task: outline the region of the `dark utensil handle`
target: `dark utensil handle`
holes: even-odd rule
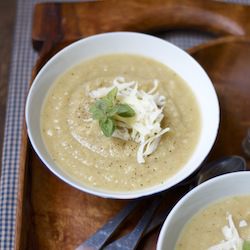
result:
[[[250,158],[250,127],[247,132],[247,134],[242,143],[242,147],[245,155],[246,157]]]
[[[148,226],[156,210],[160,204],[162,200],[161,197],[157,196],[158,197],[155,197],[152,203],[145,213],[144,213],[142,217],[132,232],[124,236],[108,245],[109,246],[104,247],[105,250],[117,250],[115,249],[124,250],[131,250],[135,249]]]
[[[134,200],[132,201],[114,217],[107,222],[107,223],[88,239],[76,248],[76,250],[98,250],[102,248],[103,246],[112,235],[122,224],[132,211],[140,204],[141,204],[142,200],[138,200]]]
[[[166,209],[166,210],[161,213],[155,215],[153,219],[150,223],[146,230],[147,231],[145,231],[143,236],[145,236],[150,233],[158,227],[163,224],[165,220],[170,212],[172,208],[172,205],[171,207]]]

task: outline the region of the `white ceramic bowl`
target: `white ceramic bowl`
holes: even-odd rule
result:
[[[189,219],[203,208],[216,201],[227,197],[239,195],[250,195],[250,172],[246,172],[242,172],[232,173],[223,175],[212,179],[207,181],[195,188],[183,197],[175,206],[168,216],[162,227],[159,237],[157,245],[157,250],[174,250],[179,236],[184,226],[189,220]]]
[[[97,35],[80,40],[66,47],[48,61],[38,74],[34,80],[27,99],[26,108],[26,120],[29,138],[37,154],[47,167],[57,176],[69,184],[83,191],[103,197],[126,199],[135,198],[155,193],[169,188],[178,183],[187,177],[198,168],[209,152],[216,138],[219,121],[219,107],[216,94],[210,79],[200,65],[190,56],[186,52],[171,44],[161,39],[149,35],[130,32],[116,32]],[[40,114],[42,105],[45,97],[51,85],[55,79],[69,68],[85,60],[102,55],[114,53],[126,53],[142,55],[156,60],[168,66],[180,75],[192,89],[199,103],[201,113],[202,123],[201,135],[197,146],[194,153],[184,167],[174,176],[163,184],[142,190],[127,192],[118,192],[106,191],[90,187],[74,180],[59,168],[53,161],[47,151],[43,142],[40,131]]]

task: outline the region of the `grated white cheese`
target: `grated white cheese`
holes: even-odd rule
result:
[[[248,224],[245,220],[241,220],[239,223],[239,227],[242,228],[243,227],[247,227],[248,225]]]
[[[140,144],[137,153],[137,159],[138,163],[145,163],[144,157],[145,157],[153,153],[157,148],[162,135],[170,130],[168,127],[163,129],[161,127],[161,122],[164,116],[163,111],[165,103],[165,97],[156,92],[159,82],[156,78],[153,82],[153,87],[150,91],[146,92],[142,90],[138,90],[138,84],[136,81],[126,82],[124,77],[118,77],[113,80],[113,85],[110,87],[104,87],[90,92],[90,96],[95,99],[103,97],[107,95],[109,91],[115,87],[117,87],[118,91],[117,98],[120,103],[125,103],[131,106],[134,110],[136,114],[135,117],[130,118],[126,118],[118,116],[115,119],[119,121],[116,124],[117,127],[112,136],[126,141],[131,140]]]
[[[243,239],[241,239],[237,230],[234,224],[231,214],[227,214],[227,217],[228,225],[223,227],[222,230],[223,234],[225,238],[222,242],[207,249],[210,250],[242,250],[243,246]]]

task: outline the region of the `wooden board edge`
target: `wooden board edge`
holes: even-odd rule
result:
[[[225,36],[227,37],[223,37],[215,39],[214,39],[210,41],[203,43],[200,44],[190,48],[186,50],[190,55],[192,55],[199,51],[207,48],[213,46],[224,43],[228,43],[237,41],[242,42],[249,42],[250,40],[250,36]]]
[[[26,178],[28,178],[28,171],[27,166],[29,159],[30,144],[29,142],[26,124],[25,115],[25,110],[23,116],[23,120],[21,140],[21,145],[19,153],[20,158],[19,160],[18,183],[18,191],[17,195],[16,214],[15,229],[14,242],[14,250],[18,250],[23,249],[24,244],[26,244],[26,239],[24,238],[28,235],[29,225],[23,228],[23,223],[25,219],[25,207],[24,200],[27,193],[27,187],[25,181]],[[39,70],[38,65],[38,58],[37,62],[34,66],[31,73],[31,80],[29,84],[29,88],[31,86],[34,79]],[[39,62],[42,62],[41,57],[39,57]],[[27,94],[28,94],[28,89]]]
[[[22,134],[19,165],[18,182],[17,204],[16,209],[15,234],[14,249],[17,250],[21,249],[22,243],[23,245],[23,241],[22,237],[24,233],[22,224],[24,215],[24,205],[25,185],[26,170],[28,154],[29,149],[28,148],[28,138],[26,126],[25,121],[24,121],[23,125]]]

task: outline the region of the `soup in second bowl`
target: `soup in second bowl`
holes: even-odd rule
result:
[[[216,202],[208,206],[192,217],[188,223],[184,227],[177,243],[175,250],[241,250],[250,249],[250,195],[248,196],[233,196]],[[171,250],[166,246],[166,250]]]

